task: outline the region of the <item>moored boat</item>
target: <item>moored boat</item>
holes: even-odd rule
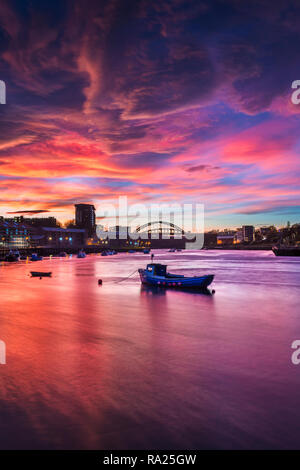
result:
[[[36,253],[32,253],[31,256],[30,260],[33,261],[39,261],[43,260],[43,257],[39,255]]]
[[[77,255],[77,258],[85,258],[87,256],[85,252],[82,250],[80,250]]]
[[[40,277],[38,278],[47,277],[51,277],[52,273],[53,272],[40,272],[32,271],[30,272],[32,277]]]
[[[19,251],[17,250],[10,250],[10,251],[5,257],[5,261],[10,262],[14,262],[19,261],[20,255]]]
[[[207,275],[190,277],[186,277],[182,275],[171,274],[167,272],[167,266],[162,264],[152,263],[147,265],[146,269],[140,269],[138,270],[142,284],[146,284],[157,287],[168,288],[195,289],[206,289],[212,282],[214,278],[214,275]]]
[[[150,249],[149,248],[145,248],[143,251],[144,254],[149,254],[150,253]]]
[[[274,246],[272,249],[273,253],[277,256],[300,256],[300,246]]]

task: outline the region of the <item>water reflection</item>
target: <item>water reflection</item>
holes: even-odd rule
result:
[[[178,292],[185,293],[189,295],[206,295],[210,296],[214,295],[215,291],[216,290],[204,289],[199,290],[195,289],[187,289],[181,288],[176,289],[174,288],[166,289],[154,286],[141,285],[141,294],[145,293],[151,295],[163,296],[166,295],[167,290],[172,291]]]
[[[215,273],[214,295],[141,287],[138,275],[128,278],[129,274],[148,263],[144,255],[121,254],[114,257],[90,256],[84,259],[59,258],[35,263],[34,269],[53,272],[52,278],[31,279],[29,273],[33,266],[31,262],[0,266],[1,299],[0,338],[7,344],[7,366],[0,366],[0,448],[160,448],[300,448],[298,425],[300,417],[300,371],[290,361],[290,343],[300,337],[298,310],[300,287],[300,259],[281,260],[266,252],[238,253],[206,251],[202,253],[183,252],[176,254],[157,252],[155,259],[170,265],[170,271],[185,274]],[[98,285],[98,278],[103,279],[103,286]]]

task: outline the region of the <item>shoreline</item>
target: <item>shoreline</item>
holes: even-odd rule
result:
[[[18,250],[21,256],[26,256],[30,257],[32,253],[36,253],[40,256],[47,257],[51,256],[58,257],[61,252],[64,252],[68,255],[77,254],[80,249],[82,249],[88,254],[99,254],[112,248],[108,246],[104,247],[94,246],[88,246],[83,248],[75,247],[66,249],[60,248],[51,248],[45,247],[20,249]],[[272,251],[272,245],[268,245],[266,246],[205,246],[201,249],[195,251],[202,251],[202,252],[215,250],[216,251]],[[129,248],[127,247],[120,247],[118,248],[114,248],[115,251],[119,253],[125,253],[131,250],[139,253],[143,253],[144,247]],[[1,250],[0,255],[0,261],[5,261],[5,256],[9,253],[9,249],[5,250]],[[158,250],[161,250],[158,248],[150,248],[151,252]],[[163,250],[169,250],[164,248],[160,248]],[[182,252],[186,251],[182,248]],[[194,250],[185,250],[188,251],[192,251]]]
[[[263,246],[257,245],[259,246],[250,246],[252,245],[247,246],[243,245],[243,246],[230,245],[228,246],[205,246],[201,249],[204,250],[219,250],[248,251],[271,251],[274,245],[269,245]]]

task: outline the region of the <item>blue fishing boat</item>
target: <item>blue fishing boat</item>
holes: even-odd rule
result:
[[[77,253],[77,258],[85,258],[87,256],[85,252],[83,250],[79,250],[78,255]]]
[[[149,254],[150,253],[150,249],[148,248],[144,248],[143,253],[145,254]]]
[[[39,261],[43,260],[43,257],[39,255],[36,253],[32,253],[31,256],[30,260],[33,261]]]
[[[138,270],[142,284],[146,284],[157,287],[168,288],[195,289],[206,289],[212,282],[214,278],[214,275],[207,275],[190,277],[186,277],[182,275],[171,274],[167,272],[167,266],[162,264],[152,263],[147,265],[146,269],[140,269]]]

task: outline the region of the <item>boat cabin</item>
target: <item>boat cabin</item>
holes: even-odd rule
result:
[[[167,274],[167,266],[162,264],[154,263],[152,263],[147,265],[146,271],[153,274],[153,275],[160,276],[166,276]]]

